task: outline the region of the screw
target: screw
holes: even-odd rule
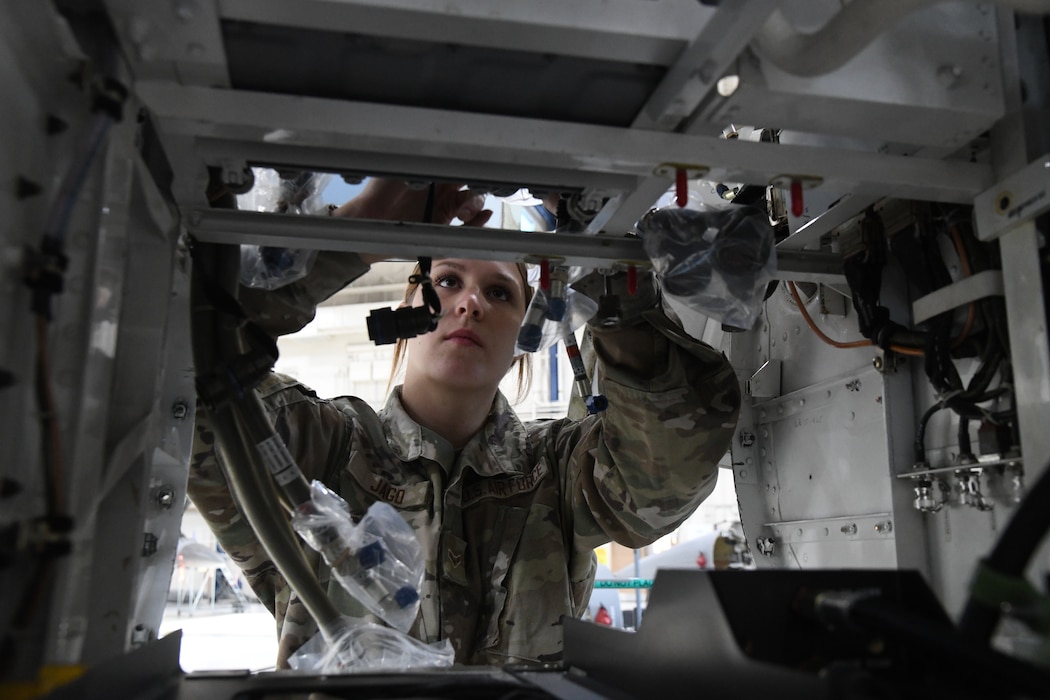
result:
[[[131,636],[131,642],[132,646],[137,647],[144,645],[149,641],[151,636],[150,629],[143,624],[139,623],[133,628]]]
[[[185,400],[179,399],[173,403],[171,410],[173,419],[180,421],[186,419],[189,413],[189,407]]]
[[[840,530],[843,534],[852,535],[857,533],[858,529],[856,523],[851,523],[841,527]]]
[[[888,521],[886,522],[879,522],[874,525],[875,532],[880,534],[892,532],[892,522]]]
[[[165,509],[170,509],[174,504],[176,494],[174,488],[168,485],[163,485],[157,489],[155,499],[159,506]]]
[[[884,362],[882,357],[874,357],[873,360],[873,367],[878,371],[882,371],[884,366]]]
[[[948,89],[952,89],[958,86],[961,81],[963,73],[961,67],[954,65],[942,65],[937,70],[936,74],[938,82],[944,87]]]

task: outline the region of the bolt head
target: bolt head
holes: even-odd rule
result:
[[[156,501],[159,506],[165,509],[169,509],[174,505],[176,495],[175,490],[170,486],[166,485],[159,488],[156,493]]]
[[[938,82],[944,87],[948,89],[953,89],[959,85],[963,76],[963,71],[961,67],[957,65],[946,65],[939,66],[936,74]]]

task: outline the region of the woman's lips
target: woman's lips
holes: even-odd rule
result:
[[[479,347],[483,347],[480,337],[475,333],[467,329],[458,329],[451,332],[446,336],[446,340],[450,340],[465,344],[472,344]]]

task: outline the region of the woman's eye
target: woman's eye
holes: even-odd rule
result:
[[[513,294],[509,289],[502,287],[497,287],[490,290],[490,295],[501,301],[511,301],[513,298]]]
[[[435,286],[442,288],[454,288],[458,283],[458,279],[453,275],[440,275],[435,281]]]

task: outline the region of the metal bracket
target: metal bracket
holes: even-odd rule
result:
[[[1001,236],[1016,226],[1032,219],[1050,209],[1050,154],[1044,154],[1020,170],[977,196],[974,201],[978,238],[985,241],[992,240]]]
[[[988,296],[1000,296],[1004,294],[1004,289],[1002,272],[997,270],[987,270],[962,279],[953,284],[937,290],[915,301],[912,308],[914,323],[919,324],[935,316]]]
[[[756,371],[747,382],[747,390],[752,399],[767,399],[779,397],[781,393],[781,360],[769,360]]]

